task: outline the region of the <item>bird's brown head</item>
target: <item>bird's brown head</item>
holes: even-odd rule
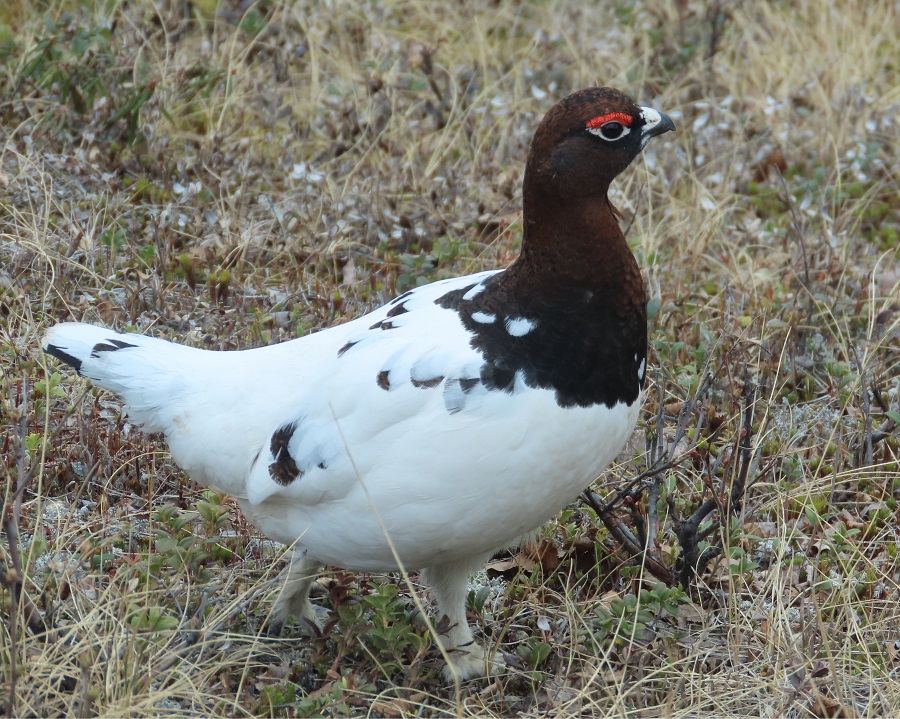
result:
[[[652,137],[676,129],[667,116],[651,108],[641,107],[618,89],[592,87],[577,91],[560,101],[545,115],[534,136],[526,168],[524,191],[527,215],[529,201],[539,196],[546,201],[554,197],[564,201],[581,197],[605,195],[612,180],[628,166]]]

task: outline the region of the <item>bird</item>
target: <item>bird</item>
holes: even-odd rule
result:
[[[522,237],[520,254],[508,267],[424,284],[351,321],[275,345],[232,351],[212,351],[83,323],[63,322],[48,329],[41,343],[44,351],[123,400],[128,416],[148,433],[163,432],[173,459],[195,481],[231,496],[263,535],[293,548],[269,622],[277,631],[291,615],[302,623],[321,624],[308,594],[317,575],[326,565],[359,571],[418,571],[435,598],[446,680],[467,680],[502,670],[502,662],[476,642],[465,608],[468,578],[499,550],[517,546],[578,496],[618,454],[636,427],[647,368],[646,294],[640,268],[629,247],[608,193],[611,182],[639,155],[650,139],[676,129],[670,117],[610,87],[586,87],[565,97],[548,110],[535,131],[527,158],[522,188]]]

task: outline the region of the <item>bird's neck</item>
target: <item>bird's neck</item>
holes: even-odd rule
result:
[[[607,195],[596,195],[564,198],[541,196],[536,198],[526,195],[524,201],[522,250],[519,258],[509,270],[513,276],[527,276],[530,284],[559,288],[563,290],[591,290],[627,280],[631,285],[640,280],[640,271],[623,233]]]

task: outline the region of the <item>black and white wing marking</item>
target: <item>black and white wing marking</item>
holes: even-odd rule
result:
[[[336,344],[318,343],[315,350],[332,354],[327,358],[319,357],[309,362],[319,367],[318,376],[303,384],[309,388],[299,397],[296,413],[275,426],[253,465],[247,483],[247,498],[254,505],[274,495],[285,495],[309,505],[341,497],[356,480],[354,466],[366,466],[378,453],[390,450],[378,443],[387,430],[409,422],[410,436],[429,427],[442,431],[454,415],[473,408],[473,403],[488,394],[479,376],[484,362],[481,353],[471,345],[472,336],[460,320],[459,313],[435,302],[452,290],[477,286],[496,272],[485,273],[438,282],[406,292],[379,309],[344,326],[335,335]]]

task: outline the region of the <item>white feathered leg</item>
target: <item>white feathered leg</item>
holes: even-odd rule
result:
[[[454,670],[459,679],[463,680],[492,673],[497,668],[489,660],[483,649],[475,640],[467,621],[465,607],[468,577],[484,563],[485,557],[446,563],[427,568],[422,572],[423,581],[431,587],[438,606],[438,622],[445,616],[450,622],[446,633],[440,636],[441,644],[448,655],[453,668],[445,667],[443,672],[446,681],[453,681]]]
[[[290,563],[279,575],[278,580],[282,588],[273,608],[269,621],[269,631],[276,634],[281,632],[288,617],[292,616],[297,619],[300,631],[311,636],[317,629],[321,630],[323,623],[321,615],[326,611],[312,604],[309,599],[310,588],[316,577],[323,567],[322,563],[307,556],[306,550],[296,550],[292,555]]]

